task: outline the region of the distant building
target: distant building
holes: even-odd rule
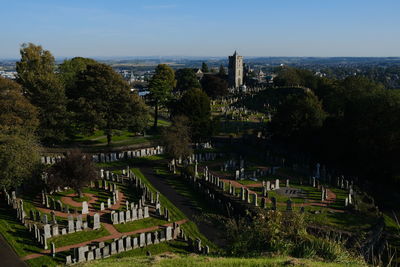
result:
[[[233,55],[229,56],[228,77],[229,87],[237,88],[243,85],[243,57],[238,55],[236,51],[235,51]]]

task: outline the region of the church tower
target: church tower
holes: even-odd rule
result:
[[[233,55],[229,57],[228,79],[229,83],[229,87],[232,87],[237,88],[242,85],[243,85],[243,57],[238,55],[236,51],[235,51]]]

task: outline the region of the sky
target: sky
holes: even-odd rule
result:
[[[242,55],[266,57],[283,56],[312,56],[321,57],[344,56],[400,56],[400,0],[211,0],[140,0],[0,0],[0,58],[18,58],[20,45],[29,42],[42,45],[44,49],[50,50],[56,58],[80,56],[87,57],[162,56],[193,56],[206,57],[213,56],[224,57],[236,50]]]

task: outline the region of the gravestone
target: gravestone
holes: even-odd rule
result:
[[[83,201],[82,204],[82,214],[88,214],[89,212],[88,207],[88,203],[85,201]]]
[[[125,241],[121,238],[117,240],[117,252],[120,253],[125,251],[124,242]]]
[[[95,251],[95,259],[97,260],[102,258],[101,249],[102,248],[96,248]]]
[[[105,207],[104,202],[101,202],[100,207],[100,211],[104,211],[105,209]]]
[[[103,258],[108,258],[110,255],[110,246],[112,245],[107,244],[105,247],[101,248]]]
[[[125,250],[127,251],[132,250],[132,245],[131,236],[127,236],[125,239]]]
[[[111,208],[112,204],[111,205],[111,200],[109,197],[107,200],[107,207],[110,208]]]
[[[117,253],[116,246],[116,242],[114,241],[112,241],[110,245],[110,254],[113,255]]]
[[[168,241],[172,239],[172,228],[171,226],[167,226],[165,230],[166,241]]]
[[[44,224],[43,228],[44,232],[44,237],[46,238],[50,238],[51,236],[51,228],[50,224]]]
[[[131,213],[132,217],[131,215],[132,219],[131,218],[132,221],[137,220],[137,209],[135,208],[132,209],[132,215]]]
[[[133,240],[132,244],[133,242],[133,245],[132,245],[134,249],[138,247],[138,237],[134,237]]]
[[[100,215],[97,213],[95,213],[93,217],[93,230],[100,229],[101,226],[100,221]]]
[[[146,244],[148,245],[152,244],[152,233],[150,232],[151,233],[147,233],[146,238],[147,236]]]
[[[125,215],[124,211],[119,211],[119,223],[125,223],[125,216],[123,215]]]
[[[139,238],[139,245],[140,247],[144,247],[146,245],[145,240],[145,233],[140,233]]]
[[[68,233],[74,233],[75,231],[74,219],[71,214],[70,216],[69,214],[68,219]]]
[[[144,209],[144,213],[143,217],[146,218],[150,217],[149,216],[149,210],[148,206],[145,206]]]

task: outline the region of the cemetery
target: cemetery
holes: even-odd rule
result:
[[[1,169],[0,233],[16,255],[17,261],[30,266],[110,266],[124,262],[124,266],[150,266],[164,263],[168,266],[214,265],[239,266],[343,266],[391,265],[399,260],[400,239],[395,200],[376,199],[375,191],[384,188],[390,193],[388,181],[370,182],[372,174],[361,171],[370,167],[360,161],[372,156],[363,150],[357,151],[354,161],[340,162],[348,153],[330,153],[341,146],[350,146],[363,140],[358,138],[337,144],[329,142],[336,137],[331,128],[317,130],[328,115],[321,111],[321,104],[309,88],[302,86],[235,86],[228,88],[224,82],[223,65],[219,74],[205,74],[209,79],[226,86],[225,94],[217,95],[200,82],[191,68],[182,71],[192,75],[182,80],[191,81],[195,88],[175,91],[175,71],[165,64],[158,65],[149,83],[150,88],[162,86],[145,98],[133,93],[126,82],[108,66],[100,63],[88,66],[84,59],[75,59],[91,70],[76,70],[72,86],[85,84],[84,88],[67,88],[71,90],[93,88],[83,96],[71,96],[70,124],[62,136],[56,136],[54,128],[41,136],[30,139],[24,135],[0,143],[3,159]],[[328,136],[329,144],[321,145],[323,133]],[[105,90],[103,98],[92,92]],[[376,153],[375,162],[386,153]],[[339,135],[347,136],[346,130],[340,129]],[[327,127],[337,127],[333,119]],[[83,112],[77,107],[88,104]],[[230,59],[241,60],[236,53]],[[149,112],[146,102],[155,108]],[[393,166],[380,172],[395,170]],[[171,91],[162,93],[166,86]]]
[[[43,172],[42,179],[44,187],[34,195],[13,191],[3,191],[6,209],[13,212],[18,222],[28,234],[34,249],[21,258],[34,267],[44,263],[73,265],[112,257],[117,254],[128,255],[134,250],[145,252],[162,245],[165,252],[171,250],[171,246],[180,246],[186,252],[218,256],[222,250],[214,244],[225,243],[222,232],[213,237],[200,232],[194,223],[157,190],[140,170],[147,166],[161,179],[165,179],[177,193],[188,198],[192,206],[205,214],[222,214],[229,217],[239,217],[258,214],[268,211],[303,214],[308,225],[307,231],[321,235],[329,235],[346,242],[356,239],[363,243],[369,236],[361,238],[358,234],[380,225],[384,219],[380,211],[356,185],[356,178],[342,175],[320,163],[297,162],[292,158],[279,155],[267,147],[261,150],[257,138],[244,146],[240,141],[232,139],[228,142],[195,144],[193,154],[186,158],[168,161],[162,146],[151,147],[127,151],[91,154],[90,159],[98,168],[96,179],[82,190],[82,196],[78,196],[78,192],[68,187],[49,191],[45,186],[49,175]],[[51,154],[41,157],[42,164],[49,166],[63,160],[63,155]],[[371,243],[371,249],[377,244]]]

